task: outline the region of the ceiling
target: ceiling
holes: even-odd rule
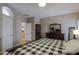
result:
[[[67,14],[75,12],[78,12],[79,10],[79,3],[47,3],[45,7],[41,7],[37,5],[39,4],[35,3],[10,3],[9,5],[15,9],[16,10],[22,13],[23,14],[24,14],[37,17],[39,18],[43,18],[48,17],[62,15]]]

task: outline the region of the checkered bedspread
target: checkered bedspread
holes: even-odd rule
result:
[[[67,53],[64,53],[65,46],[64,48],[63,44],[66,42],[64,41],[52,39],[41,39],[36,41],[35,41],[27,44],[23,46],[17,48],[12,51],[4,53],[7,55],[62,55],[63,53],[63,55]]]

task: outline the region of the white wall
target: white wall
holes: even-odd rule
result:
[[[2,15],[0,13],[0,52],[2,48]],[[1,10],[0,9],[0,11],[1,11]]]
[[[2,15],[0,13],[0,38],[2,38]],[[0,11],[1,11],[1,10],[0,9]]]
[[[57,23],[61,24],[61,30],[64,32],[65,36],[65,40],[69,39],[68,38],[68,28],[71,27],[76,27],[77,29],[77,24],[78,16],[79,14],[77,13],[72,13],[74,14],[70,14],[58,16],[50,17],[41,19],[42,32],[41,30],[42,34],[42,37],[45,37],[45,33],[48,32],[49,32],[49,25],[53,23]]]
[[[16,46],[21,44],[21,24],[22,22],[26,22],[26,20],[22,17],[23,15],[17,11],[14,11],[14,23],[13,23],[14,35],[13,45]]]
[[[40,18],[36,17],[34,17],[35,23],[36,24],[40,24]]]

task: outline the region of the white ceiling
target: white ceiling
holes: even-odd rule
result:
[[[37,5],[39,4],[35,3],[10,3],[9,5],[15,9],[16,10],[24,14],[27,14],[28,15],[37,17],[42,18],[46,17],[55,16],[66,14],[70,13],[77,12],[79,11],[79,4],[77,3],[62,3],[64,4],[60,3],[47,3],[45,7],[41,7]]]

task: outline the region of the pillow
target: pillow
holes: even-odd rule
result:
[[[79,40],[71,40],[69,41],[64,44],[65,48],[64,52],[67,53],[74,53],[72,54],[77,53],[79,52]]]

